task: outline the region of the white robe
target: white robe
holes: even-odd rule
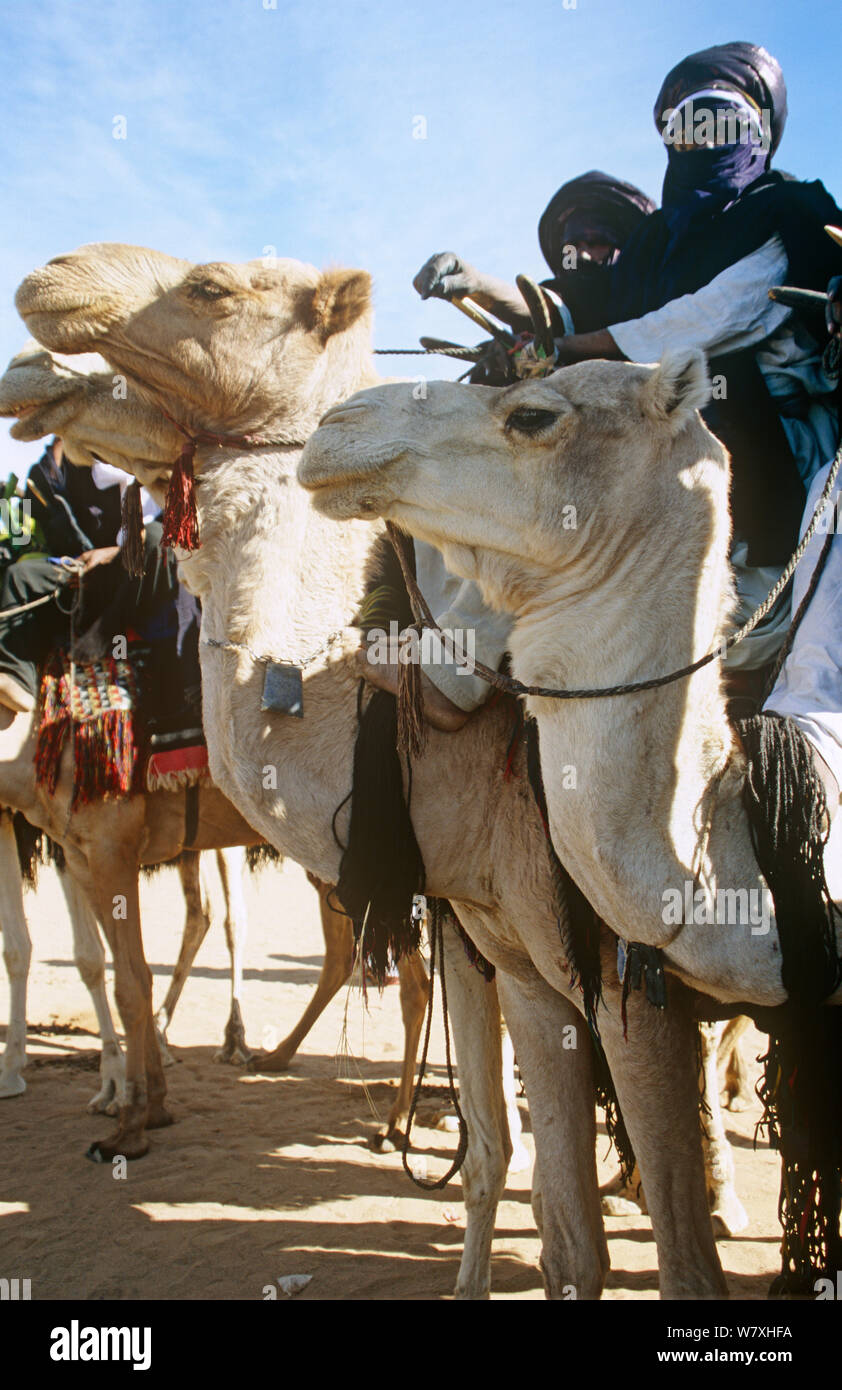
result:
[[[815,593],[793,640],[793,645],[764,708],[782,715],[790,715],[818,750],[842,789],[842,537],[836,530],[840,493],[838,483],[832,501],[793,578],[793,612],[797,610],[810,581],[829,529],[834,531],[829,554]],[[812,516],[830,470],[830,463],[816,475],[809,493],[802,529],[802,535]]]

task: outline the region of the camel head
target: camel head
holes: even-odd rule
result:
[[[15,440],[32,441],[45,436],[60,435],[67,455],[76,464],[90,466],[96,457],[135,474],[146,487],[161,485],[165,471],[180,448],[180,435],[169,422],[109,370],[103,359],[94,353],[67,358],[50,352],[32,341],[13,358],[0,380],[0,416],[16,419],[9,432]]]
[[[696,411],[708,400],[709,382],[703,355],[695,350],[669,356],[656,368],[603,360],[578,363],[548,377],[501,389],[436,382],[419,391],[417,385],[389,384],[361,392],[327,412],[302,454],[298,476],[319,511],[333,518],[384,516],[441,549],[453,572],[481,581],[491,602],[512,610],[566,570],[573,588],[592,585],[631,554],[645,549],[654,524],[676,533],[675,546],[688,522],[687,495],[698,494],[690,512],[710,546],[715,492],[726,516],[720,549],[727,548],[727,460],[723,449],[703,425]]]
[[[323,271],[290,259],[197,265],[147,249],[115,243],[96,243],[56,259],[27,276],[17,291],[16,304],[31,333],[50,349],[74,353],[96,350],[184,426],[229,434],[258,434],[288,443],[303,441],[327,407],[345,394],[377,379],[370,368],[370,278],[365,272],[338,269]]]

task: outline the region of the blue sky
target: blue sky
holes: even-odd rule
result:
[[[819,177],[842,200],[839,111],[842,33],[838,0],[708,0],[705,5],[648,0],[435,0],[408,6],[389,0],[275,0],[206,0],[175,4],[170,0],[1,0],[0,84],[5,133],[0,234],[0,360],[7,361],[26,336],[12,304],[15,286],[30,268],[83,242],[108,239],[150,245],[193,260],[254,258],[270,248],[317,264],[364,265],[375,277],[377,345],[412,346],[422,332],[475,341],[473,327],[447,305],[420,302],[410,278],[430,253],[447,248],[502,276],[543,270],[536,234],[538,215],[561,181],[594,166],[630,179],[657,198],[665,161],[650,113],[662,76],[685,52],[739,38],[764,43],[782,62],[789,90],[790,118],[777,163],[804,178]],[[0,474],[25,471],[38,449],[17,444],[0,427]],[[413,374],[412,360],[389,361],[384,370]],[[427,374],[451,375],[444,359],[430,359]],[[126,117],[126,140],[112,137],[117,116]],[[419,115],[426,120],[426,139],[412,138]]]

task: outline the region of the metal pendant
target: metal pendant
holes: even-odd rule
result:
[[[265,711],[269,710],[303,718],[303,675],[302,668],[293,664],[270,662],[266,666],[261,704],[261,710]]]

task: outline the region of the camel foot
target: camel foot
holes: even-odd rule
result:
[[[515,1174],[526,1171],[531,1167],[532,1161],[530,1154],[526,1148],[522,1143],[518,1143],[514,1148],[508,1166],[508,1174]]]
[[[175,1065],[176,1061],[169,1050],[165,1034],[156,1023],[156,1037],[162,1064],[165,1067],[170,1067]]]
[[[271,1052],[265,1053],[250,1054],[247,1064],[249,1072],[256,1073],[279,1073],[287,1071],[295,1054],[289,1054],[280,1047]]]
[[[389,1125],[374,1134],[370,1141],[370,1146],[373,1151],[383,1153],[389,1153],[402,1150],[405,1142],[405,1133],[399,1128]]]
[[[747,1228],[749,1224],[749,1219],[744,1207],[734,1192],[728,1192],[721,1195],[711,1214],[714,1223],[719,1223],[728,1237],[734,1237]]]
[[[255,1054],[246,1046],[232,1045],[226,1042],[214,1054],[213,1061],[238,1066],[248,1066]]]
[[[25,1093],[27,1088],[26,1083],[21,1075],[17,1071],[0,1077],[0,1099],[16,1097]]]
[[[116,1096],[116,1087],[113,1080],[107,1079],[103,1083],[99,1091],[88,1101],[86,1109],[88,1113],[104,1113],[110,1115],[117,1115],[119,1108],[119,1103]]]
[[[630,1199],[613,1194],[606,1194],[601,1197],[601,1208],[603,1216],[620,1217],[637,1217],[642,1215],[640,1206]]]
[[[458,1117],[452,1112],[446,1111],[440,1113],[434,1117],[433,1127],[437,1130],[450,1133],[457,1133],[459,1129],[459,1124]]]
[[[740,1113],[746,1111],[750,1107],[753,1097],[750,1095],[742,1093],[735,1093],[737,1094],[727,1096],[724,1103],[726,1108],[733,1113]]]
[[[246,1066],[254,1055],[248,1045],[246,1039],[244,1026],[238,1002],[233,1000],[231,1010],[225,1029],[223,1043],[220,1049],[214,1054],[214,1061]]]
[[[162,1102],[150,1102],[147,1112],[145,1123],[145,1129],[155,1129],[168,1127],[174,1123],[174,1119],[172,1115],[166,1108]]]
[[[149,1143],[142,1131],[133,1135],[125,1134],[118,1130],[113,1139],[93,1142],[84,1155],[94,1163],[110,1163],[115,1157],[122,1157],[129,1161],[136,1160],[145,1156],[149,1149]]]

